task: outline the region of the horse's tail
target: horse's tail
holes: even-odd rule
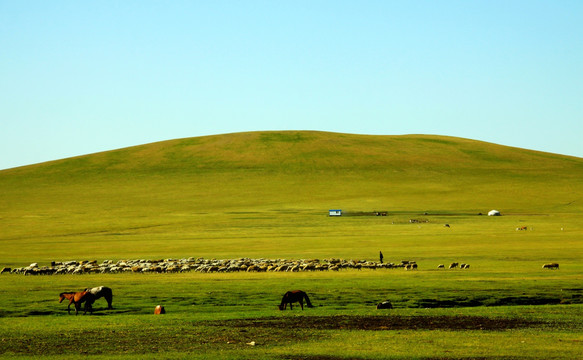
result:
[[[314,307],[310,301],[310,300],[307,294],[304,291],[304,297],[306,301],[307,307],[312,308]]]
[[[113,295],[111,288],[105,287],[103,287],[104,295],[105,298],[108,304],[108,309],[113,309],[112,305]]]

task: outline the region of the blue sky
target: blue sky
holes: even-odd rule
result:
[[[530,149],[583,157],[583,1],[495,1],[404,1],[146,1],[34,1],[0,0],[0,169],[8,168],[169,139],[246,131],[271,130],[316,130],[364,134],[432,134],[456,136]]]

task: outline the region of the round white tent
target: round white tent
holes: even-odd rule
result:
[[[497,210],[490,210],[492,211],[488,212],[488,216],[499,216],[501,215],[499,211]]]

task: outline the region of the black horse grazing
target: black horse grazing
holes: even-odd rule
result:
[[[285,310],[288,303],[290,306],[290,310],[293,310],[292,303],[295,302],[299,302],[303,311],[303,300],[305,299],[307,307],[312,308],[313,306],[310,301],[308,295],[304,291],[298,290],[293,291],[289,291],[284,294],[280,305],[279,306],[279,310]]]
[[[100,298],[103,297],[105,298],[108,304],[108,309],[113,309],[112,304],[112,300],[113,296],[111,288],[103,286],[99,286],[101,287],[88,288],[84,290],[93,295],[95,300]]]

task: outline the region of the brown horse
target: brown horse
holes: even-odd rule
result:
[[[303,311],[303,301],[305,298],[307,307],[312,308],[313,306],[310,301],[308,295],[304,291],[298,290],[293,291],[289,291],[284,294],[280,305],[279,306],[279,310],[285,310],[288,303],[290,306],[290,310],[293,310],[292,303],[295,302],[299,302]]]
[[[75,315],[77,315],[82,303],[85,302],[84,314],[89,310],[92,315],[93,310],[92,305],[95,300],[94,295],[86,291],[80,292],[64,292],[60,294],[59,303],[60,303],[65,299],[69,299],[68,309],[68,314],[70,314],[70,305],[74,303],[75,311]]]

